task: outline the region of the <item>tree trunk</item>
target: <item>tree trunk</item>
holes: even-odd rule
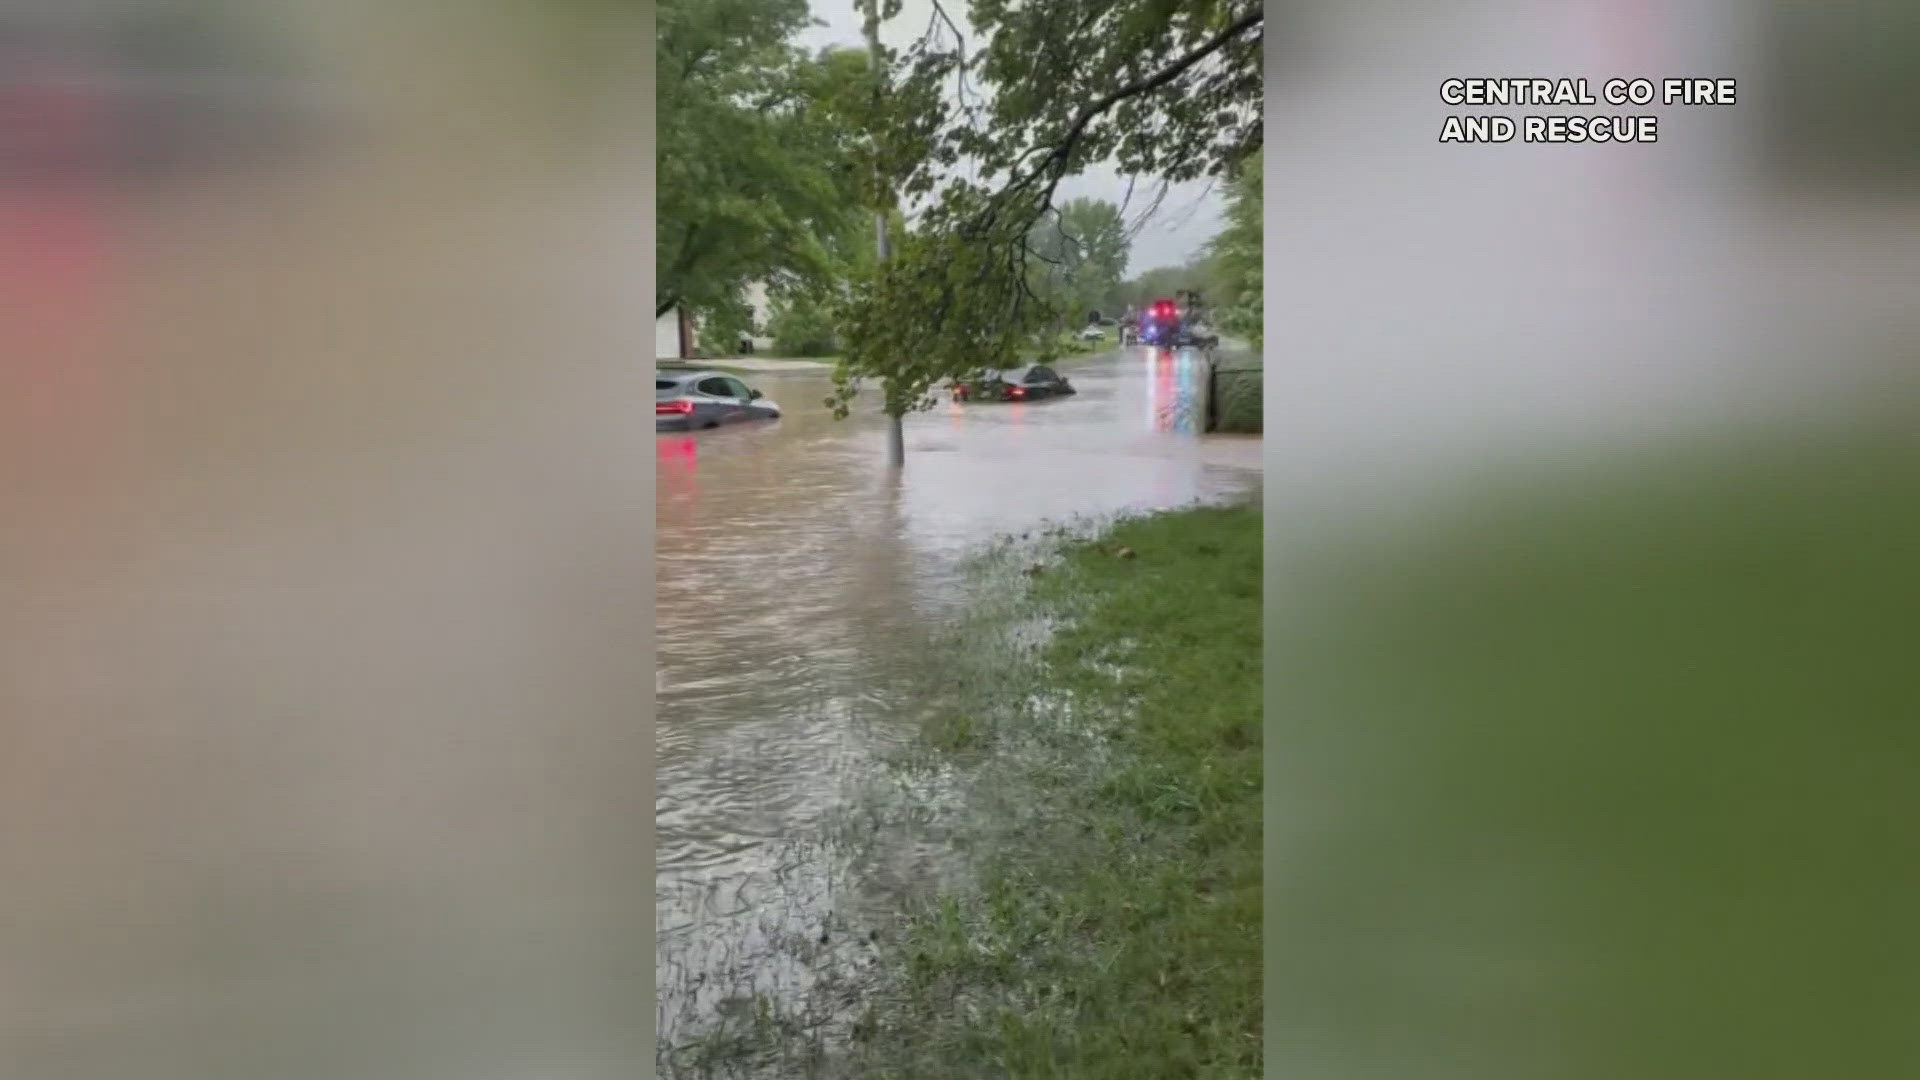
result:
[[[888,402],[887,414],[889,419],[888,448],[889,467],[897,469],[904,467],[903,405],[895,402],[895,387],[889,379],[884,389]],[[879,0],[871,0],[865,22],[865,33],[875,77],[876,96],[882,79],[881,66],[883,59],[879,38]],[[877,206],[875,213],[876,262],[882,266],[889,260],[888,215],[885,206]]]
[[[692,246],[699,233],[700,227],[699,222],[692,222],[687,225],[684,231],[679,256],[674,260],[669,280],[675,280],[690,271],[699,258],[699,251]],[[664,314],[674,306],[682,302],[682,297],[677,293],[669,293],[665,300],[656,299],[656,319]]]

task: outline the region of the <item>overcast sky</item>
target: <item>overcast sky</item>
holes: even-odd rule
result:
[[[1159,208],[1135,234],[1128,270],[1130,276],[1155,267],[1182,264],[1221,228],[1222,196],[1207,181],[1171,185]],[[1085,174],[1062,181],[1057,198],[1061,201],[1076,197],[1091,197],[1126,206],[1130,223],[1147,207],[1159,184],[1138,183],[1128,203],[1128,182],[1110,167],[1096,166]],[[814,16],[825,24],[802,35],[801,42],[811,47],[834,45],[865,47],[861,19],[852,0],[810,0]],[[903,0],[902,14],[882,26],[882,38],[889,46],[904,47],[922,35],[934,13],[929,0]],[[957,20],[966,7],[963,0],[946,5]]]

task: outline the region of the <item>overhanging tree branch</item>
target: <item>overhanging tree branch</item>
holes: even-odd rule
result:
[[[993,197],[985,214],[989,222],[996,221],[1006,201],[1029,189],[1044,176],[1048,178],[1047,186],[1037,204],[1018,225],[1027,228],[1050,204],[1055,190],[1091,122],[1124,101],[1149,93],[1170,83],[1263,22],[1264,10],[1254,7],[1241,15],[1209,39],[1159,70],[1120,87],[1083,107],[1056,140],[1029,148],[1019,156],[1021,160],[1040,153],[1041,159],[1024,174],[1013,180]]]
[[[1264,12],[1256,7],[1243,15],[1206,42],[1155,73],[1121,87],[1082,108],[1063,135],[1051,147],[1046,158],[1030,173],[1026,183],[1049,169],[1064,163],[1078,143],[1090,122],[1123,101],[1152,91],[1171,82],[1263,21]]]
[[[1257,105],[1260,30],[1264,18],[1255,0],[1207,4],[1205,22],[1165,16],[1162,0],[1087,1],[1064,9],[1016,0],[983,4],[985,43],[967,41],[950,15],[952,0],[929,0],[934,11],[877,125],[886,128],[887,170],[903,175],[910,194],[933,195],[900,259],[889,261],[845,308],[846,347],[836,373],[835,410],[840,416],[860,379],[880,379],[911,395],[1046,335],[1067,311],[1091,303],[1089,290],[1123,272],[1131,217],[1155,176],[1163,183],[1152,201],[1158,207],[1169,183],[1201,171],[1218,172],[1220,157],[1257,142],[1258,122],[1244,123]],[[1106,218],[1076,216],[1056,224],[1058,188],[1093,160],[1117,160],[1129,184],[1125,207],[1110,207]],[[984,73],[1000,91],[989,114],[995,125],[983,133],[963,94],[957,111],[943,75]],[[859,0],[857,8],[871,19],[876,0]],[[945,43],[950,29],[960,44]]]
[[[966,55],[965,35],[961,31],[940,0],[930,0],[934,16],[945,24],[955,38],[956,68],[956,99],[963,109],[966,107],[968,62]]]

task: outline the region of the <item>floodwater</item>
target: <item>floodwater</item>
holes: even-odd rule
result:
[[[885,465],[885,419],[866,408],[838,422],[822,406],[830,383],[816,374],[748,377],[786,412],[766,425],[657,437],[657,870],[661,1036],[747,994],[777,992],[781,935],[814,934],[835,902],[822,869],[796,853],[842,797],[847,782],[913,715],[916,681],[932,673],[926,641],[958,598],[958,559],[995,537],[1088,515],[1167,507],[1251,489],[1260,474],[1259,438],[1199,435],[1206,365],[1197,354],[1130,348],[1059,365],[1080,392],[1069,398],[1020,404],[942,405],[906,420],[907,466],[898,474]]]

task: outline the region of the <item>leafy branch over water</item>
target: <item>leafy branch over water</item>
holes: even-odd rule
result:
[[[1038,5],[976,0],[969,15],[982,45],[971,56],[944,7],[922,37],[906,50],[886,50],[869,115],[874,208],[909,207],[912,229],[896,240],[890,260],[854,278],[837,314],[845,349],[829,404],[843,417],[865,381],[880,380],[893,415],[929,406],[936,384],[1010,359],[1058,322],[1054,301],[1033,289],[1034,225],[1052,212],[1059,183],[1098,162],[1113,162],[1124,174],[1174,181],[1219,175],[1260,148],[1262,8],[1250,3],[1076,0]],[[899,13],[899,0],[869,0],[863,8],[888,19]]]

